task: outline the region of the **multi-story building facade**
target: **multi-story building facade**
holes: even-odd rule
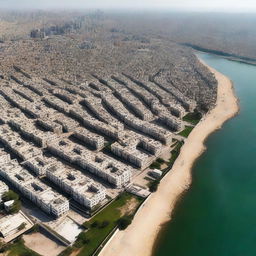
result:
[[[63,190],[72,196],[73,199],[82,205],[91,209],[100,203],[105,199],[106,195],[106,189],[100,184],[93,181],[92,179],[88,178],[79,171],[72,168],[67,168],[59,162],[59,163],[51,166],[47,169],[46,173],[46,177]]]

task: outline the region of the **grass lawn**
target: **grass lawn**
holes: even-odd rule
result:
[[[8,252],[7,256],[40,256],[39,254],[26,247],[24,244],[24,241],[21,239],[19,239],[19,240],[9,246],[11,247],[8,248]]]
[[[109,205],[95,216],[88,222],[84,224],[90,228],[86,233],[86,238],[90,241],[83,246],[78,255],[79,256],[90,256],[98,247],[101,243],[111,231],[115,228],[117,224],[117,220],[121,217],[121,213],[120,208],[126,205],[127,202],[131,200],[136,200],[137,204],[132,213],[130,214],[134,214],[136,210],[142,201],[143,200],[128,193],[124,193],[121,195]],[[108,225],[104,227],[100,227],[103,222],[108,222]],[[92,227],[91,225],[97,221],[97,227]]]
[[[173,165],[175,161],[179,155],[180,154],[180,150],[184,143],[183,141],[177,141],[177,143],[175,147],[171,152],[171,158],[169,160],[169,165]]]
[[[156,161],[152,163],[149,167],[151,168],[149,169],[159,169],[160,170],[161,169],[161,165],[165,163],[164,159],[160,158],[156,159]]]
[[[161,164],[158,162],[157,161],[153,162],[150,166],[149,165],[150,169],[159,169],[160,171],[161,167]]]
[[[194,113],[189,113],[183,117],[183,120],[188,122],[194,125],[195,125],[199,122],[202,117],[201,113],[197,112],[192,112]]]
[[[194,127],[192,126],[186,126],[184,130],[179,133],[179,135],[180,135],[184,137],[188,137],[191,132],[192,131]]]

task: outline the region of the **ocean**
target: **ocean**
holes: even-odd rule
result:
[[[256,66],[249,65],[224,59],[216,56],[199,53],[199,57],[211,66],[227,76],[233,81],[236,94],[240,102],[240,111],[238,115],[225,123],[222,129],[215,132],[206,141],[207,150],[195,163],[192,173],[193,180],[190,188],[178,202],[171,222],[167,224],[160,235],[156,245],[155,256],[256,256],[256,250]]]

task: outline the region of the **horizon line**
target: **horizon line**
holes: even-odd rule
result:
[[[233,14],[231,13],[237,14],[241,13],[242,14],[247,14],[245,13],[251,14],[256,13],[256,9],[228,9],[230,10],[215,8],[217,9],[201,8],[190,9],[188,8],[174,8],[168,7],[170,8],[160,7],[137,8],[115,7],[103,7],[99,8],[95,7],[71,7],[73,8],[67,7],[14,7],[16,8],[8,7],[2,7],[0,11],[0,13],[3,11],[66,11],[70,12],[75,11],[105,11],[109,12],[114,11],[114,12],[118,11],[125,12],[162,12],[169,13],[167,12],[188,13],[210,13]]]

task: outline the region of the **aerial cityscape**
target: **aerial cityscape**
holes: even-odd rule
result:
[[[234,240],[241,241],[242,235],[229,240],[225,249],[217,239],[208,237],[227,236],[225,224],[232,230],[235,226],[234,221],[237,217],[230,213],[235,206],[227,203],[235,196],[243,206],[245,197],[255,195],[254,191],[234,196],[234,186],[240,186],[241,175],[232,183],[229,178],[231,165],[234,177],[245,167],[228,159],[240,159],[236,146],[229,147],[239,135],[248,103],[254,100],[244,100],[241,90],[247,95],[254,95],[253,88],[256,58],[255,44],[256,34],[252,31],[256,21],[254,15],[244,12],[237,22],[238,14],[218,12],[214,13],[202,10],[198,13],[176,11],[156,10],[154,16],[151,8],[143,11],[143,5],[124,11],[125,5],[129,6],[129,0],[119,4],[120,10],[110,10],[103,4],[98,6],[91,3],[87,7],[79,1],[64,1],[61,9],[56,1],[35,5],[26,0],[23,5],[14,1],[3,3],[0,13],[0,232],[0,256],[64,256],[68,255],[91,256],[153,256],[172,255],[177,256],[198,255],[240,255],[237,248],[229,246]],[[252,244],[249,252],[241,255],[254,256],[255,249]],[[244,185],[248,190],[253,179],[250,175]],[[197,243],[204,239],[205,247],[201,252]],[[241,147],[247,141],[247,137],[241,134]],[[248,136],[253,137],[255,131],[247,130]],[[225,196],[217,194],[226,187]],[[241,123],[228,126],[232,121]],[[247,142],[248,150],[254,145]],[[223,230],[217,231],[222,222]],[[154,9],[155,3],[147,6]],[[245,229],[241,223],[240,232]],[[222,4],[217,1],[216,8]],[[187,246],[181,245],[188,240]],[[246,209],[253,209],[249,204]],[[208,210],[204,216],[205,206]]]

